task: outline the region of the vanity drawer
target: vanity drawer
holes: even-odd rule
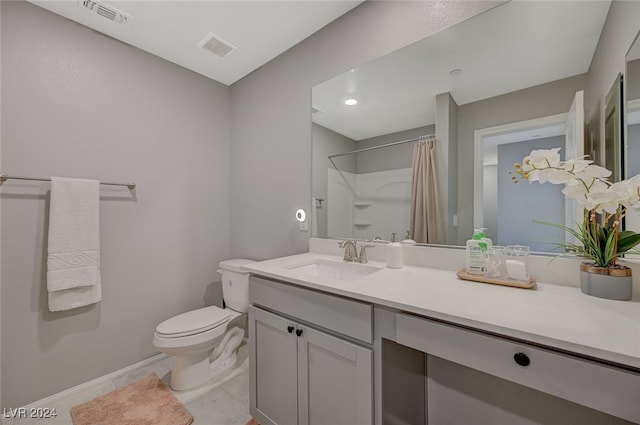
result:
[[[640,374],[561,353],[442,323],[406,314],[398,313],[396,317],[396,341],[401,344],[468,367],[551,394],[556,396],[640,424]]]
[[[264,307],[312,324],[356,339],[371,344],[373,340],[372,322],[373,306],[370,304],[299,287],[291,284],[282,283],[255,276],[250,276],[249,295],[251,304]]]

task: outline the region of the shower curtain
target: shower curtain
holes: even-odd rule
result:
[[[419,243],[429,243],[440,244],[445,243],[443,221],[441,215],[438,184],[436,162],[436,141],[434,137],[422,138],[414,146],[412,172],[411,210],[410,223],[411,238]]]

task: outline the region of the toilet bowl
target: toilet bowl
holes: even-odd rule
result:
[[[252,260],[235,259],[221,262],[219,271],[222,275],[223,295],[226,305],[224,309],[214,306],[206,307],[180,314],[162,322],[156,328],[152,344],[161,352],[173,356],[170,385],[173,390],[186,390],[202,384],[211,379],[212,368],[218,372],[235,365],[235,351],[244,338],[244,330],[229,325],[247,311],[249,302],[248,297],[248,273],[240,270],[240,266]],[[215,359],[212,365],[210,358],[213,351]]]

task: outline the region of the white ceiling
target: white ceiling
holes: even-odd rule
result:
[[[455,26],[417,42],[396,52],[323,83],[313,88],[313,107],[322,111],[313,115],[313,121],[354,140],[360,140],[435,123],[435,95],[450,92],[457,103],[461,105],[587,72],[597,45],[610,5],[609,0],[579,1],[510,1]],[[348,107],[342,102],[348,97],[356,97],[359,101],[357,106]],[[456,76],[449,75],[452,69],[461,69],[462,73]]]
[[[35,4],[72,20],[227,85],[234,83],[361,3],[364,0],[339,0],[247,1],[243,0],[227,1],[187,1],[183,0],[163,1],[103,1],[109,5],[133,17],[129,25],[120,25],[78,6],[79,0],[30,0]],[[213,33],[239,48],[222,58],[196,45],[209,33]]]

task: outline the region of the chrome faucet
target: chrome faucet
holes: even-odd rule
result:
[[[345,249],[344,257],[343,260],[349,262],[356,262],[358,259],[356,240],[344,240],[339,243],[339,247]]]

